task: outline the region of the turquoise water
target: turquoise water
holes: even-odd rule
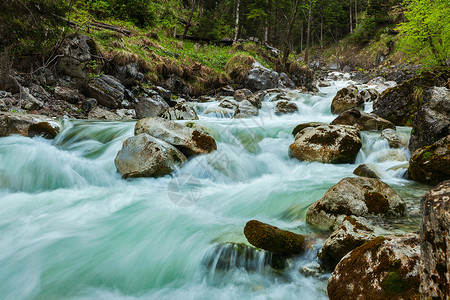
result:
[[[295,94],[295,101],[300,109],[298,114],[278,117],[273,114],[275,103],[267,97],[259,116],[243,120],[231,120],[216,113],[200,114],[208,107],[218,103],[196,104],[201,120],[194,122],[212,134],[218,142],[218,152],[193,158],[173,175],[155,179],[122,180],[114,167],[114,159],[124,140],[133,135],[134,122],[107,122],[65,121],[61,132],[54,141],[16,136],[0,138],[0,278],[0,299],[320,299],[327,299],[326,285],[329,274],[306,277],[298,269],[315,263],[315,255],[324,237],[310,228],[304,222],[306,209],[342,178],[349,176],[360,162],[376,163],[385,181],[400,193],[408,204],[411,217],[394,225],[393,230],[415,231],[419,220],[418,201],[428,188],[401,178],[406,169],[387,170],[404,164],[409,156],[407,149],[392,152],[377,133],[363,132],[364,147],[355,164],[333,165],[300,162],[288,157],[288,147],[293,142],[292,129],[299,123],[311,121],[330,122],[333,118],[330,111],[331,100],[336,91],[349,83],[342,81],[322,89],[319,95]],[[237,267],[224,271],[209,267],[204,261],[223,242],[246,243],[243,231],[246,222],[252,218],[313,237],[311,247],[304,255],[290,260],[288,269],[276,271],[261,264],[254,270]],[[409,135],[408,129],[400,128],[401,133]]]

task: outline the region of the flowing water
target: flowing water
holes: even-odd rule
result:
[[[351,175],[357,164],[373,163],[384,180],[405,198],[411,216],[391,225],[389,230],[396,232],[416,230],[419,222],[418,201],[428,188],[402,178],[409,155],[407,149],[391,150],[378,132],[362,132],[363,145],[355,164],[337,165],[301,162],[288,157],[288,148],[294,139],[291,133],[296,124],[312,121],[329,122],[333,120],[330,110],[331,101],[337,90],[347,85],[349,81],[335,81],[331,87],[322,88],[317,96],[291,91],[300,113],[278,117],[274,115],[276,93],[266,97],[259,116],[248,119],[230,119],[215,109],[218,103],[204,103],[196,105],[201,120],[193,122],[209,132],[217,140],[218,150],[211,154],[193,158],[173,175],[155,179],[122,180],[114,167],[114,159],[124,140],[133,135],[134,122],[107,122],[65,121],[61,132],[54,141],[16,136],[0,138],[0,299],[327,299],[326,285],[329,274],[306,275],[298,270],[316,264],[316,254],[325,237],[305,225],[306,210],[315,201],[321,198],[326,190],[343,178]],[[257,219],[288,230],[315,237],[309,250],[302,256],[289,260],[287,268],[281,271],[267,267],[268,254],[259,250],[246,260],[228,243],[246,243],[243,231],[246,221]],[[409,135],[408,128],[399,128],[400,134]],[[219,268],[219,263],[224,261],[227,268]]]

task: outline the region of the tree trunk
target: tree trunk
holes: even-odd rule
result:
[[[357,4],[357,0],[355,0],[355,29],[358,22],[358,15]]]
[[[352,9],[351,5],[352,1],[350,0],[350,6],[349,10],[350,14],[350,32],[351,34],[353,30],[352,21]]]
[[[320,44],[322,50],[323,48],[323,14],[321,14],[321,18],[320,31]]]
[[[193,4],[192,7],[187,24],[186,25],[182,38],[183,41],[186,37],[189,29],[190,28],[192,19],[196,4],[196,0],[193,0]]]
[[[309,0],[309,9],[308,16],[307,35],[306,43],[305,58],[305,63],[308,63],[309,59],[309,44],[311,31],[311,27],[312,9],[312,4],[313,0]]]
[[[239,34],[240,15],[240,0],[237,0],[236,5],[236,11],[235,28],[235,33],[233,43],[237,43],[238,38]]]
[[[300,0],[296,0],[294,4],[294,9],[292,17],[288,25],[288,29],[286,38],[285,43],[283,59],[283,67],[285,71],[287,68],[287,63],[290,51],[290,41],[292,33],[293,26],[298,12],[298,8],[300,3]]]
[[[301,37],[300,44],[300,53],[303,52],[303,22],[302,20],[301,27],[301,34],[300,39]]]

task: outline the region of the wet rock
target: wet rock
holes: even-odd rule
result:
[[[239,89],[234,92],[234,99],[239,102],[246,99],[254,93],[248,89]]]
[[[249,118],[253,116],[257,116],[258,114],[258,109],[254,106],[247,100],[244,100],[240,102],[238,108],[237,108],[233,117],[234,118]]]
[[[248,88],[253,91],[265,90],[279,87],[280,75],[276,72],[261,66],[259,66],[251,69],[248,74],[248,79],[246,84]]]
[[[327,87],[331,86],[331,82],[327,80],[323,80],[325,81],[321,81],[318,83],[318,87]]]
[[[173,95],[171,91],[163,88],[164,87],[158,86],[157,87],[156,85],[155,90],[158,94],[159,95],[167,102],[171,101]]]
[[[297,112],[298,112],[298,106],[294,103],[287,101],[278,101],[276,105],[275,115],[291,114]]]
[[[109,75],[102,74],[98,77],[93,78],[90,83],[88,83],[86,90],[88,96],[94,98],[101,104],[109,108],[119,108],[123,105],[125,89],[123,85],[115,78]]]
[[[366,89],[359,92],[361,96],[362,97],[364,102],[374,102],[379,98],[380,94],[377,90],[373,89]]]
[[[216,101],[216,98],[214,97],[203,95],[204,96],[200,96],[197,98],[197,102],[203,103],[214,102]]]
[[[354,174],[361,177],[366,177],[371,178],[380,179],[380,175],[378,174],[373,166],[366,164],[361,164],[354,170],[353,174]]]
[[[215,141],[212,137],[205,133],[182,125],[172,121],[155,117],[153,118],[146,118],[138,121],[135,127],[135,135],[138,135],[142,133],[146,133],[152,136],[162,140],[174,146],[182,152],[187,157],[195,155],[212,153],[211,152],[218,149]]]
[[[37,136],[42,136],[45,138],[52,139],[60,132],[61,128],[60,124],[55,120],[45,116],[37,115],[24,114],[12,112],[0,112],[0,136],[2,137],[11,135],[16,134],[24,136],[32,137]]]
[[[380,93],[388,89],[396,86],[398,84],[394,81],[387,81],[384,77],[380,76],[379,76],[377,77],[376,77],[367,82],[367,85],[373,85],[377,86],[374,88]]]
[[[444,87],[433,87],[425,92],[424,98],[420,107],[416,113],[414,118],[413,127],[409,144],[410,151],[412,152],[422,147],[428,146],[434,143],[440,139],[450,134],[450,90]]]
[[[353,85],[349,85],[349,86],[338,91],[336,95],[333,99],[331,106],[331,110],[333,114],[338,114],[352,108],[360,108],[364,103],[364,99],[359,93],[358,89]]]
[[[116,76],[119,81],[125,86],[129,86],[140,82],[144,79],[144,74],[142,74],[139,70],[139,64],[136,62],[130,64],[122,66],[118,66],[116,69]]]
[[[208,114],[213,114],[217,116],[217,115],[221,117],[231,118],[234,114],[236,109],[231,109],[225,108],[218,106],[210,106],[204,110],[203,113],[203,114],[207,115]]]
[[[219,103],[219,107],[225,108],[228,109],[234,110],[238,107],[239,103],[237,101],[229,99],[225,99]]]
[[[362,112],[355,109],[350,109],[343,112],[329,124],[331,125],[347,125],[354,126],[361,130],[375,130],[379,131],[383,130],[387,128],[396,129],[395,125],[389,121],[382,118],[374,114]]]
[[[422,299],[446,299],[450,294],[450,280],[449,282],[450,269],[450,181],[443,181],[427,193],[422,199],[422,203],[423,219],[420,231],[421,245],[421,257],[423,269],[421,273],[421,284],[420,289]]]
[[[381,117],[390,121],[399,126],[413,126],[414,116],[424,99],[425,91],[434,86],[443,86],[450,74],[442,74],[438,76],[430,72],[423,72],[423,73],[397,86],[384,91],[378,100],[374,102],[373,112]]]
[[[167,175],[173,172],[176,168],[184,163],[187,159],[180,151],[171,145],[161,140],[144,133],[127,139],[123,144],[122,148],[118,153],[115,159],[115,164],[123,179],[124,178],[155,177],[159,177]]]
[[[96,107],[92,109],[91,109],[89,113],[88,114],[88,119],[93,120],[120,120],[121,118],[120,116],[113,112],[100,107]]]
[[[326,271],[333,271],[336,266],[343,257],[349,252],[365,243],[370,241],[376,237],[374,229],[364,218],[350,216],[344,218],[343,222],[328,238],[321,249],[318,253],[318,257],[321,261],[321,264]]]
[[[74,104],[78,103],[80,100],[80,96],[78,90],[67,87],[61,86],[57,86],[56,88],[55,86],[54,94],[56,99],[65,101]]]
[[[275,269],[283,269],[288,266],[287,257],[280,255],[278,255],[243,244],[233,243],[223,243],[213,246],[206,254],[203,263],[210,271],[228,271],[235,268],[242,268],[248,271],[262,271],[263,268],[269,266]]]
[[[168,108],[161,116],[163,118],[170,120],[197,120],[199,119],[195,111],[192,107],[185,103],[180,103],[172,107]]]
[[[169,110],[169,106],[164,100],[161,96],[155,95],[157,96],[150,97],[152,98],[146,97],[140,98],[138,103],[135,108],[136,112],[137,119],[141,119],[149,117],[158,117],[162,115],[168,108]]]
[[[116,113],[121,120],[131,120],[136,119],[136,113],[134,109],[117,109],[115,113]]]
[[[57,70],[62,73],[76,78],[85,79],[89,78],[89,74],[96,74],[100,71],[102,66],[100,61],[95,59],[99,55],[97,47],[94,41],[85,35],[75,34],[66,38],[65,40],[59,49],[59,55],[62,56],[58,59]]]
[[[266,250],[270,252],[278,254],[293,255],[302,253],[305,249],[305,244],[303,236],[289,231],[283,230],[271,225],[260,222],[256,220],[250,220],[246,225],[244,229],[244,233],[249,243],[258,248]]]
[[[293,129],[292,133],[294,136],[298,135],[296,134],[306,128],[311,127],[315,128],[316,127],[321,126],[328,125],[328,124],[320,122],[309,122],[307,123],[303,123],[298,125]]]
[[[258,91],[248,97],[247,98],[248,101],[255,107],[259,109],[261,109],[262,105],[262,101],[267,94],[267,92],[265,91]]]
[[[280,73],[280,83],[281,87],[287,88],[290,89],[294,89],[296,88],[295,84],[291,78],[285,73]]]
[[[326,163],[353,163],[362,145],[359,130],[351,126],[327,125],[328,126],[308,127],[299,132],[294,143],[290,145],[289,152],[291,157],[294,157],[301,161],[316,161]]]
[[[401,148],[406,146],[405,142],[403,141],[402,140],[395,130],[391,129],[386,129],[382,131],[381,136],[385,139],[386,139],[389,145],[389,147],[394,148]]]
[[[393,236],[383,237],[378,237],[366,243],[347,254],[337,265],[328,282],[328,294],[330,300],[339,299],[372,299],[376,300],[393,299],[419,299],[419,292],[420,278],[419,274],[420,264],[420,249],[418,236],[414,234],[397,237]]]
[[[450,134],[446,137],[441,139],[432,145],[421,148],[415,151],[411,156],[410,163],[408,171],[411,178],[415,181],[431,184],[436,184],[442,181],[450,179]]]
[[[311,205],[307,212],[306,217],[307,223],[326,230],[334,230],[340,225],[345,217],[350,215],[366,217],[387,218],[396,218],[406,216],[406,207],[402,198],[389,186],[385,183],[377,179],[362,177],[356,177],[354,178],[345,178],[328,190],[322,198]]]

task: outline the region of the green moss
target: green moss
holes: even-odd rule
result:
[[[428,151],[426,152],[424,152],[422,156],[423,160],[429,160],[433,155],[433,153]]]
[[[366,205],[368,208],[368,213],[377,215],[378,214],[382,214],[389,210],[389,203],[387,198],[381,194],[377,192],[366,192],[364,196],[364,201]]]
[[[408,285],[398,271],[391,271],[385,278],[382,283],[382,286],[384,290],[385,290],[387,294],[392,295],[400,294],[405,292],[408,291],[409,287]]]

